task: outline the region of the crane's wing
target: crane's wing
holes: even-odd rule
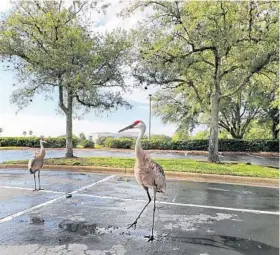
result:
[[[162,167],[151,158],[149,154],[142,150],[137,156],[137,160],[136,160],[134,169],[137,182],[141,185],[145,187],[151,188],[155,188],[156,186],[156,191],[159,192],[165,192],[166,187],[166,183],[164,171]]]
[[[155,162],[155,164],[160,174],[161,173],[165,178],[165,174],[163,169],[159,164]]]
[[[29,160],[28,165],[28,169],[32,174],[31,170],[32,172],[32,167],[36,159],[35,155],[34,157]]]
[[[153,165],[154,179],[156,187],[157,192],[162,192],[164,193],[166,189],[166,183],[164,171],[162,167],[157,163],[153,161],[154,164]]]

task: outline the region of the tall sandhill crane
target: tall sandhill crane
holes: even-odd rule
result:
[[[143,187],[147,193],[148,199],[148,203],[144,207],[138,216],[132,224],[128,228],[128,229],[132,227],[136,228],[137,222],[141,215],[144,211],[151,201],[151,198],[149,192],[149,188],[153,189],[154,195],[153,221],[152,226],[152,232],[150,236],[147,236],[149,242],[154,240],[154,225],[156,205],[156,193],[160,192],[164,193],[166,188],[166,183],[164,171],[162,167],[158,164],[142,149],[141,144],[141,139],[142,139],[146,129],[146,126],[142,120],[136,120],[130,125],[124,128],[119,131],[120,132],[131,129],[139,129],[140,131],[135,145],[136,159],[134,170],[135,177],[139,185]]]
[[[40,179],[40,169],[41,169],[43,165],[43,161],[46,154],[45,151],[45,147],[44,149],[43,143],[47,143],[46,142],[43,137],[41,137],[40,142],[40,150],[39,152],[35,152],[34,157],[29,160],[28,165],[28,170],[31,172],[29,173],[34,175],[34,179],[35,189],[32,191],[44,190],[41,188]],[[36,175],[35,177],[36,172],[38,172],[39,188],[38,190],[36,187]]]

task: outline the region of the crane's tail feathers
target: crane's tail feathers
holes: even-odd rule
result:
[[[29,168],[30,174],[34,174],[36,172],[34,171],[30,168],[30,170]]]

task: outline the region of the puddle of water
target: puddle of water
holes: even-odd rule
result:
[[[32,216],[31,214],[29,221],[30,224],[39,225],[44,225],[45,219],[44,221],[43,217],[39,216]]]
[[[280,249],[261,242],[250,239],[252,238],[246,239],[246,238],[230,236],[220,235],[212,235],[210,236],[196,237],[192,237],[182,236],[170,237],[176,241],[199,245],[209,246],[214,247],[231,250],[234,250],[243,254],[249,255],[264,254],[277,255]]]
[[[109,225],[106,227],[98,227],[97,224],[84,221],[74,221],[64,220],[58,224],[58,227],[63,230],[71,233],[75,233],[80,235],[82,236],[93,235],[97,235],[101,236],[103,235],[112,234],[116,236],[125,236],[133,238],[140,238],[144,240],[145,240],[144,236],[149,236],[151,231],[147,230],[127,230],[127,227],[118,228],[117,226]]]
[[[91,224],[87,222],[73,222],[61,221],[63,222],[59,223],[58,227],[66,231],[76,233],[80,235],[85,236],[89,234],[95,234],[97,229],[97,225],[95,224]]]

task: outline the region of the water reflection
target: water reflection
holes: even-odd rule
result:
[[[251,255],[261,254],[278,255],[279,253],[279,248],[275,247],[269,245],[255,240],[238,237],[229,236],[221,235],[211,235],[213,236],[201,237],[190,237],[182,236],[170,237],[176,241],[194,244],[209,246],[225,249],[232,250],[239,252],[242,254]]]

